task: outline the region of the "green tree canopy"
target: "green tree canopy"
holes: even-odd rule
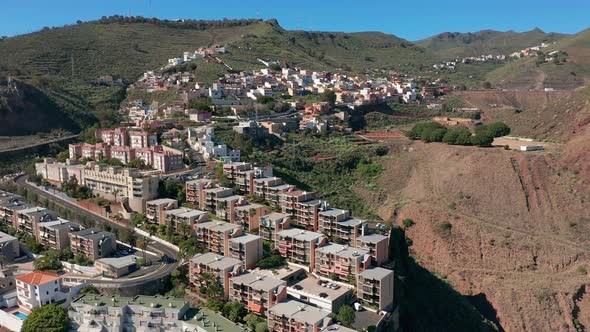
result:
[[[354,323],[356,314],[354,310],[351,306],[347,305],[342,305],[339,310],[337,317],[338,321],[344,326],[349,327]]]
[[[26,320],[25,319],[21,332],[37,332],[41,331],[46,332],[67,332],[70,328],[70,319],[66,310],[57,304],[51,304],[39,307],[32,310],[32,311]]]
[[[469,129],[465,127],[457,127],[455,128],[449,129],[443,138],[443,142],[448,144],[455,145],[471,145],[471,139],[472,135]]]

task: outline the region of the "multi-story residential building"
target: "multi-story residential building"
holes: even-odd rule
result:
[[[187,203],[193,204],[195,206],[199,208],[204,199],[203,189],[210,189],[215,187],[215,184],[211,180],[207,179],[196,179],[198,180],[186,181],[186,197]]]
[[[16,228],[16,219],[17,211],[29,208],[27,204],[23,202],[22,197],[17,195],[13,195],[2,191],[0,191],[0,224]]]
[[[380,266],[385,263],[389,261],[389,237],[384,235],[376,234],[371,234],[357,237],[356,243],[355,247],[366,250],[368,251],[372,258],[372,265]]]
[[[297,190],[293,190],[283,194],[281,204],[282,212],[291,215],[292,222],[297,225],[304,227],[308,230],[314,231],[318,229],[318,214],[321,203],[321,201],[317,200],[315,192],[309,192]]]
[[[283,302],[277,303],[268,310],[268,327],[270,331],[277,332],[320,332],[331,323],[330,312],[306,304],[295,300],[289,300]]]
[[[266,193],[264,196],[266,200],[273,203],[278,206],[280,206],[284,194],[295,189],[295,186],[287,184],[281,184],[272,186],[266,188]]]
[[[277,239],[278,238],[277,234],[281,231],[290,228],[290,216],[287,214],[274,212],[260,217],[259,232],[259,236],[266,240],[272,241],[273,245],[276,245]]]
[[[195,226],[196,235],[198,243],[201,247],[206,248],[211,252],[228,256],[230,255],[230,239],[239,236],[243,234],[243,229],[241,226],[221,221],[209,221],[194,225]]]
[[[244,270],[243,262],[236,258],[226,257],[212,253],[206,253],[204,254],[198,254],[192,257],[189,263],[189,280],[191,285],[197,289],[201,287],[203,282],[202,277],[202,273],[208,273],[213,275],[220,283],[224,290],[224,294],[223,298],[227,300],[229,295],[230,285],[230,278],[238,275]]]
[[[89,159],[93,160],[98,161],[104,158],[111,158],[111,146],[105,143],[87,144],[89,143],[80,143],[76,144],[69,144],[69,157],[71,160],[84,159]]]
[[[197,224],[205,222],[208,220],[208,215],[205,211],[196,210],[182,207],[175,209],[169,210],[164,212],[164,216],[163,223],[167,225],[175,232],[177,232],[181,224],[185,224],[189,226],[192,232],[194,232],[195,226]]]
[[[272,201],[269,196],[269,188],[279,186],[284,184],[283,180],[278,177],[260,177],[262,178],[257,178],[253,180],[254,188],[252,194],[259,196]],[[280,200],[277,200],[277,204],[278,202]]]
[[[231,221],[235,214],[234,210],[236,206],[241,205],[245,205],[247,202],[245,197],[240,195],[230,195],[228,196],[216,198],[217,203],[215,209],[211,212],[215,212],[216,216],[223,219],[228,222]]]
[[[70,233],[69,235],[70,239],[70,245],[73,255],[82,254],[89,260],[94,261],[100,258],[109,257],[116,249],[116,239],[115,235],[109,232],[99,230],[92,228]]]
[[[106,295],[87,294],[78,298],[71,303],[71,308],[68,313],[72,321],[72,329],[78,331],[185,331],[183,321],[190,307],[189,302],[170,297],[140,295],[133,297],[126,297]]]
[[[125,146],[129,145],[129,131],[125,128],[117,128],[113,129],[101,129],[97,130],[95,134],[97,138],[101,139],[104,143],[113,146]]]
[[[253,312],[257,314],[266,316],[268,313],[268,309],[277,303],[287,299],[287,283],[283,280],[254,272],[248,272],[231,278],[229,298],[232,301],[241,302],[249,312]]]
[[[21,275],[16,277],[16,282],[18,303],[19,307],[29,311],[37,307],[57,302],[63,298],[61,294],[61,279],[59,275],[52,273],[41,271],[36,271]]]
[[[26,209],[16,210],[16,216],[15,225],[17,230],[28,234],[38,239],[38,224],[51,221],[56,220],[56,212],[48,210],[42,207],[31,207]]]
[[[267,208],[263,205],[259,204],[249,204],[239,205],[234,207],[233,212],[230,219],[231,222],[241,225],[246,229],[250,231],[254,231],[258,230],[260,222],[260,218],[265,215],[269,212]]]
[[[342,245],[331,243],[316,249],[316,266],[314,270],[319,275],[333,279],[338,278],[341,280],[348,280],[355,283],[359,273],[369,267],[371,262],[371,257],[366,250],[350,247],[346,245]]]
[[[199,209],[212,212],[216,212],[218,208],[218,203],[220,199],[229,196],[233,196],[233,191],[231,188],[219,187],[215,187],[213,188],[203,189],[199,195],[200,199],[198,206]]]
[[[157,139],[157,135],[154,133],[149,133],[145,131],[129,131],[129,143],[132,148],[143,148],[155,146],[158,144]]]
[[[151,175],[143,175],[138,170],[132,169],[126,169],[119,167],[112,167],[89,162],[84,170],[84,185],[90,188],[96,194],[106,198],[115,200],[126,199],[131,209],[137,212],[143,212],[147,201],[152,200],[158,196],[158,177]]]
[[[355,244],[358,237],[364,234],[367,228],[367,221],[351,217],[349,211],[340,209],[327,208],[323,202],[321,210],[318,214],[319,231],[327,235],[333,242],[343,243],[353,245]]]
[[[35,166],[36,173],[48,182],[59,185],[72,179],[75,178],[77,182],[81,184],[83,180],[83,172],[84,166],[75,164],[75,161],[69,159],[64,163],[60,163],[51,158],[46,158],[40,163],[36,163]]]
[[[250,234],[243,234],[236,237],[232,237],[229,241],[229,256],[235,258],[242,260],[244,263],[246,268],[249,269],[254,268],[259,259],[263,258],[263,241],[261,237],[256,235]]]
[[[223,173],[226,178],[232,182],[235,183],[237,178],[237,172],[243,171],[247,171],[253,169],[253,165],[251,163],[241,162],[228,162],[230,163],[225,163],[223,166]]]
[[[136,159],[135,153],[135,149],[133,149],[127,146],[114,146],[112,147],[111,148],[111,158],[117,159],[123,163],[124,164],[129,164],[131,161]]]
[[[367,269],[360,273],[357,282],[357,298],[365,304],[376,307],[380,310],[388,311],[392,309],[394,296],[394,271],[378,267]]]
[[[343,304],[350,303],[353,296],[353,286],[348,287],[325,280],[318,279],[312,275],[287,288],[287,293],[289,297],[297,300],[331,312],[338,312],[339,309]]]
[[[163,199],[158,199],[146,202],[146,216],[150,222],[154,223],[165,224],[165,212],[171,210],[178,209],[178,201],[174,199],[166,198],[161,198]]]
[[[302,265],[307,266],[312,270],[316,267],[315,257],[316,249],[326,244],[327,240],[323,234],[310,231],[307,231],[294,228],[281,231],[278,234],[278,240],[276,245],[281,255],[291,262]]]
[[[58,217],[57,220],[41,223],[38,226],[38,236],[37,241],[45,247],[57,250],[62,250],[69,247],[69,234],[73,232],[81,231],[81,226],[78,224]]]
[[[2,263],[0,266],[4,267],[4,265],[11,262],[16,258],[20,257],[20,247],[19,242],[17,238],[6,233],[0,232],[0,256],[1,254],[0,260]]]
[[[180,170],[184,168],[184,157],[183,153],[177,150],[165,147],[166,146],[156,146],[152,148],[153,152],[153,162],[149,165],[156,169],[166,173],[172,172]]]

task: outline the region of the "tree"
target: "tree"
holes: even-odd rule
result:
[[[471,145],[471,139],[472,135],[468,128],[464,127],[457,127],[449,130],[447,132],[443,138],[443,142],[453,145]]]
[[[484,129],[490,132],[495,137],[499,137],[508,135],[511,131],[510,127],[508,127],[505,123],[501,122],[496,122],[485,126],[481,126],[479,127],[484,127]]]
[[[221,312],[222,311],[224,306],[224,302],[220,300],[212,298],[208,298],[205,304],[205,307],[217,312]]]
[[[484,130],[478,133],[474,136],[471,139],[471,143],[478,146],[483,147],[490,147],[494,139],[494,136],[492,132]]]
[[[402,223],[404,227],[405,228],[409,228],[415,224],[415,223],[412,219],[408,218],[405,218],[402,222]]]
[[[36,332],[40,331],[49,332],[68,332],[70,328],[70,319],[66,310],[57,304],[50,304],[39,307],[33,309],[24,322],[21,331],[24,332]]]
[[[336,95],[334,91],[330,90],[326,90],[320,95],[320,99],[322,102],[326,102],[330,104],[330,105],[334,105],[336,101]]]
[[[241,321],[242,317],[244,317],[246,310],[244,306],[241,302],[228,302],[224,304],[223,311],[224,315],[230,320],[235,323],[237,323]]]
[[[46,255],[34,261],[33,265],[36,270],[47,271],[57,271],[61,269],[62,265],[58,257],[54,255]]]
[[[354,310],[351,306],[347,305],[342,305],[339,310],[337,317],[338,321],[344,326],[349,327],[354,323],[356,314]]]
[[[249,313],[244,317],[244,321],[248,327],[252,330],[255,330],[257,325],[260,323],[266,323],[264,319],[253,313]]]
[[[267,332],[269,331],[267,322],[261,322],[256,325],[255,332]]]
[[[146,252],[147,248],[151,241],[150,239],[144,237],[140,237],[137,241],[138,248],[139,247],[142,251],[142,256],[145,262],[146,258]]]

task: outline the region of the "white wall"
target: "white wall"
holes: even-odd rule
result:
[[[8,313],[4,311],[0,310],[0,318],[1,326],[15,332],[19,332],[21,330],[23,323],[23,321],[17,317],[12,314]]]

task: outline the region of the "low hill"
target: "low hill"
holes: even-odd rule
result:
[[[436,55],[436,57],[442,60],[449,60],[457,57],[476,56],[484,54],[509,54],[523,49],[529,47],[539,45],[544,42],[551,43],[560,40],[567,35],[552,33],[546,33],[538,28],[530,31],[524,32],[484,30],[476,32],[460,33],[462,32],[447,32],[415,42],[417,45]]]
[[[484,317],[506,332],[565,331],[587,331],[590,325],[587,313],[590,307],[590,296],[587,285],[590,262],[590,242],[586,235],[590,230],[590,219],[587,212],[590,207],[590,151],[587,143],[590,137],[590,87],[573,91],[550,92],[532,91],[469,91],[456,94],[468,105],[482,108],[483,122],[504,121],[514,130],[514,134],[553,142],[546,151],[526,153],[495,148],[477,148],[418,142],[392,143],[391,156],[382,160],[383,172],[377,181],[378,192],[374,192],[358,187],[359,196],[366,197],[384,220],[394,218],[400,223],[405,218],[413,219],[414,224],[406,228],[412,255],[420,264],[451,285],[473,304]],[[427,303],[417,304],[411,308],[416,320],[411,320],[409,330],[422,330],[419,323],[431,309]]]
[[[90,118],[97,117],[94,111],[109,111],[117,108],[120,101],[124,99],[124,87],[113,86],[108,88],[94,86],[89,83],[100,76],[109,75],[128,83],[135,81],[144,71],[161,67],[166,64],[168,58],[180,56],[184,52],[215,44],[227,45],[231,53],[219,56],[235,69],[246,69],[259,68],[258,58],[277,60],[311,69],[342,69],[357,72],[364,72],[373,68],[402,69],[416,68],[418,61],[427,61],[429,56],[423,49],[394,36],[376,32],[350,33],[335,33],[292,31],[285,30],[274,20],[171,21],[133,17],[106,17],[99,20],[57,28],[47,28],[37,32],[0,40],[0,76],[12,75],[44,91],[58,108],[70,109],[70,113],[82,113],[91,114]],[[199,63],[195,72],[199,80],[212,81],[227,71],[222,65]],[[22,133],[35,131],[31,128]]]

